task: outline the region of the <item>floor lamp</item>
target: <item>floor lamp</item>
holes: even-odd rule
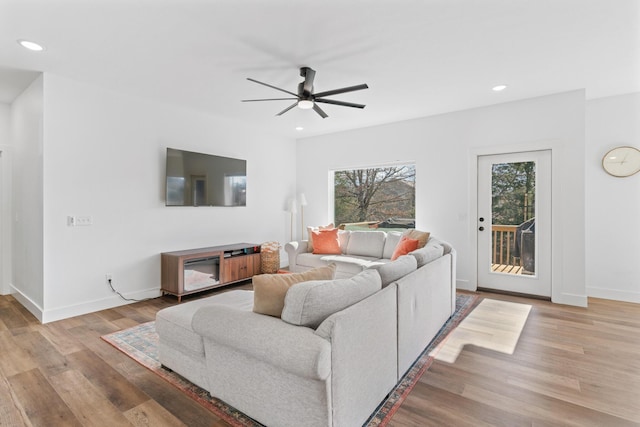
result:
[[[296,199],[295,201],[295,197],[291,202],[289,207],[290,217],[290,241],[294,241],[293,231],[294,217],[297,212]]]
[[[307,204],[307,201],[304,193],[301,193],[299,196],[300,205],[301,209],[301,231],[300,240],[304,240],[304,208]]]

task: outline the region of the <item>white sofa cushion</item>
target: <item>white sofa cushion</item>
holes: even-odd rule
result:
[[[347,279],[337,279],[329,281],[312,281],[300,283],[290,288],[287,292],[281,318],[285,322],[296,325],[316,328],[330,315],[354,304],[373,294],[381,289],[381,278],[377,270],[370,269],[362,272],[357,275]]]
[[[400,240],[403,234],[399,232],[387,232],[386,240],[384,245],[382,258],[387,259],[391,259],[392,255]]]
[[[155,327],[163,342],[166,342],[178,348],[188,354],[204,356],[204,347],[202,341],[202,337],[193,331],[191,325],[193,314],[198,308],[210,305],[221,304],[236,308],[245,311],[251,311],[253,302],[254,295],[253,291],[245,290],[235,290],[204,298],[187,302],[162,309],[156,315],[156,322]]]
[[[296,264],[299,266],[310,268],[315,268],[325,266],[330,262],[324,259],[325,255],[316,254],[308,253],[302,253],[297,255]]]
[[[346,254],[351,255],[368,256],[378,258],[383,258],[383,251],[386,237],[386,233],[382,231],[351,231],[347,246]]]
[[[418,267],[419,268],[431,262],[440,257],[444,255],[444,247],[439,240],[431,238],[424,247],[411,252],[410,255],[414,256],[416,259]]]
[[[390,261],[373,257],[368,257],[349,255],[328,255],[305,253],[297,255],[296,266],[296,271],[298,272],[320,267],[325,266],[329,263],[336,263],[336,269],[335,278],[349,278],[361,272],[365,269],[376,265],[380,265]]]
[[[409,255],[404,255],[391,262],[385,264],[372,266],[372,268],[377,270],[380,274],[383,288],[403,277],[409,274],[417,269],[417,261],[416,257]]]
[[[339,230],[338,235],[339,244],[342,251],[342,253],[346,253],[347,248],[351,233],[350,231],[346,230]]]

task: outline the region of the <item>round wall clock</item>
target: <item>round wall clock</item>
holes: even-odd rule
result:
[[[634,147],[628,146],[620,146],[613,149],[606,153],[602,160],[602,165],[605,171],[611,175],[617,177],[628,177],[640,171],[640,150]]]

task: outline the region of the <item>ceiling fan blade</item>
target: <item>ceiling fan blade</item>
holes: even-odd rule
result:
[[[349,107],[357,108],[361,108],[361,109],[365,107],[365,106],[366,105],[347,102],[325,99],[315,98],[315,102],[325,103],[330,104]]]
[[[274,98],[270,99],[257,99],[241,100],[241,102],[249,102],[266,101],[270,101],[289,100],[296,100],[299,98]]]
[[[282,115],[296,106],[297,106],[297,102],[286,108],[277,114],[277,116],[281,116]]]
[[[317,112],[323,119],[328,117],[328,116],[318,105],[314,103],[313,110]]]
[[[313,94],[316,98],[321,97],[334,95],[349,92],[361,90],[369,88],[367,84],[359,84],[361,85],[352,86],[339,89],[336,89],[318,93]]]
[[[308,67],[302,67],[300,70],[300,75],[305,77],[303,88],[303,95],[307,96],[311,94],[313,90],[313,84],[315,76],[316,71]]]
[[[297,99],[298,95],[297,94],[290,92],[284,89],[279,88],[269,84],[262,82],[256,80],[251,78],[247,78],[247,80],[272,88],[286,93],[296,97]]]

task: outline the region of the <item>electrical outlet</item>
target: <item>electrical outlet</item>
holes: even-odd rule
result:
[[[92,216],[79,216],[75,217],[75,225],[78,226],[89,226],[93,224],[93,221]]]
[[[76,217],[74,216],[67,216],[67,226],[72,227],[74,227],[76,224]]]

